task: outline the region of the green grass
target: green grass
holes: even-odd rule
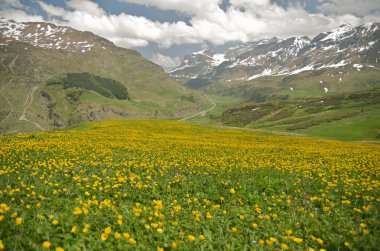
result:
[[[380,245],[379,226],[379,177],[380,146],[374,145],[299,137],[280,136],[262,132],[208,128],[179,122],[130,120],[122,121],[92,122],[74,126],[70,129],[40,133],[0,136],[0,183],[2,187],[0,195],[0,244],[7,250],[55,250],[60,247],[66,250],[182,250],[285,250],[321,250],[375,250]]]
[[[358,92],[375,89],[380,87],[380,72],[378,69],[368,68],[359,72],[352,68],[346,68],[330,69],[308,72],[303,72],[299,74],[287,76],[271,76],[263,77],[249,81],[212,81],[209,86],[200,89],[208,94],[232,96],[241,98],[247,101],[258,102],[283,99],[295,99],[311,97],[326,97],[345,93]],[[324,87],[328,87],[328,92],[325,94]],[[295,91],[290,91],[291,87]],[[342,81],[338,81],[341,77]],[[319,83],[323,80],[323,84]]]
[[[310,135],[317,136],[333,138],[351,140],[379,140],[380,130],[380,118],[379,109],[377,109],[370,113],[363,116],[359,116],[355,118],[350,118],[339,121],[330,122],[305,130],[301,130],[300,132]]]
[[[380,128],[379,121],[379,113],[380,107],[378,90],[371,91],[342,94],[316,98],[304,98],[284,100],[274,100],[261,103],[247,102],[236,105],[222,112],[219,117],[211,115],[207,116],[214,121],[207,124],[217,124],[218,119],[223,125],[230,126],[235,126],[296,133],[333,138],[349,140],[378,140],[378,132]]]

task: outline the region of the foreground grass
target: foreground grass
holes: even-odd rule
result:
[[[125,121],[82,124],[78,129],[45,133],[2,136],[0,148],[0,247],[9,250],[172,250],[228,249],[239,250],[373,250],[380,246],[379,201],[379,178],[380,146],[264,134],[237,130],[210,129],[177,122],[149,121]]]

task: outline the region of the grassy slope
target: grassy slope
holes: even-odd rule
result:
[[[352,140],[380,140],[380,116],[379,112],[380,108],[379,106],[370,112],[353,118],[344,119],[340,121],[328,122],[308,129],[302,130],[300,132],[311,135],[318,136],[334,138]]]
[[[21,132],[39,130],[32,122],[18,120],[25,107],[25,103],[33,86],[39,87],[33,96],[33,100],[26,112],[26,118],[39,124],[46,129],[52,128],[55,120],[67,127],[70,123],[88,120],[89,113],[95,113],[96,119],[120,119],[134,117],[165,117],[170,118],[190,115],[202,109],[208,103],[198,94],[192,102],[185,98],[191,96],[192,92],[177,84],[168,77],[160,67],[142,58],[140,54],[131,50],[118,48],[109,44],[106,49],[95,46],[90,52],[82,53],[76,53],[57,50],[43,49],[36,48],[23,43],[14,42],[6,51],[1,52],[2,65],[0,65],[0,88],[2,88],[2,97],[0,111],[0,132]],[[69,72],[88,72],[95,75],[113,79],[126,86],[132,101],[104,98],[91,91],[85,91],[79,98],[78,102],[69,102],[65,95],[76,90],[75,88],[49,87],[44,86],[48,82],[63,78]],[[40,96],[43,91],[48,93],[51,97],[54,105],[54,113],[58,114],[60,118],[52,118],[48,115],[49,111],[47,99]],[[13,68],[11,62],[16,58]],[[11,111],[13,116],[7,116]],[[3,97],[8,97],[8,102]]]
[[[347,100],[338,105],[333,103],[331,107],[318,102],[328,99],[333,100],[335,96],[339,98],[349,93],[370,92],[380,86],[380,72],[378,68],[369,68],[359,71],[346,67],[335,69],[329,69],[321,71],[307,72],[295,75],[287,76],[264,77],[250,81],[213,82],[208,86],[199,90],[205,92],[216,100],[220,97],[217,108],[206,117],[195,117],[190,121],[219,125],[221,120],[224,124],[235,126],[244,126],[269,130],[277,130],[287,132],[303,133],[310,135],[352,140],[376,140],[380,129],[379,120],[380,103],[379,98],[373,98],[366,100]],[[234,117],[231,122],[228,118],[224,122],[222,115],[224,111],[235,108],[239,109],[250,104],[246,102],[239,104],[239,100],[251,100],[252,107]],[[266,100],[263,104],[274,104],[274,107],[268,107],[255,112],[251,110],[260,105],[257,101],[263,102],[264,98]],[[315,99],[314,103],[310,103],[301,109],[296,107],[309,99]],[[227,97],[237,102],[222,102]],[[323,91],[326,86],[328,92]],[[336,99],[335,103],[340,103]]]
[[[287,96],[288,99],[304,97],[320,97],[345,93],[368,90],[380,87],[380,68],[367,68],[361,71],[346,67],[346,68],[331,69],[309,72],[304,72],[296,75],[284,76],[273,76],[263,77],[249,81],[233,81],[229,82],[221,81],[212,82],[210,86],[201,89],[202,91],[215,94],[241,97],[247,100],[254,99],[259,94],[265,96],[269,99]],[[328,92],[325,94],[324,87],[328,88]],[[291,87],[295,91],[290,91]],[[324,82],[321,85],[320,81]]]
[[[227,103],[225,98],[213,97],[217,102],[217,109],[203,117],[199,116],[191,119],[191,122],[213,125],[222,125],[244,127],[267,130],[279,131],[325,137],[349,140],[378,140],[380,128],[380,104],[379,91],[373,90],[374,91],[361,92],[353,94],[343,94],[328,96],[317,98],[302,98],[286,100],[274,100],[261,103],[249,102],[241,103],[236,99],[227,99],[229,102],[234,101],[236,103]]]

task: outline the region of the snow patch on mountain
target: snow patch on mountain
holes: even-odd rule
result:
[[[301,68],[288,73],[288,75],[293,75],[306,71],[310,71],[314,69],[314,65],[309,65],[305,66]]]
[[[45,49],[54,49],[72,51],[77,51],[86,52],[90,51],[95,44],[85,40],[83,41],[78,37],[74,37],[69,34],[66,36],[67,31],[74,32],[71,28],[66,27],[62,27],[51,24],[43,23],[21,23],[10,20],[4,18],[0,18],[0,34],[8,39],[6,41],[7,44],[14,40],[25,42],[30,44],[33,46]]]
[[[293,44],[294,45],[298,48],[302,48],[310,44],[310,40],[306,37],[296,37]]]
[[[332,30],[333,31],[327,33],[328,35],[323,39],[321,41],[331,40],[335,41],[342,38],[343,37],[351,36],[354,34],[346,34],[351,31],[352,31],[354,27],[351,25],[343,25],[337,28],[338,29]]]
[[[1,18],[0,21],[0,30],[2,34],[6,37],[16,39],[14,40],[19,40],[21,33],[24,29],[27,26],[23,23],[19,23],[12,20],[8,20],[4,18]]]
[[[213,58],[212,66],[213,64],[213,66],[217,66],[221,64],[226,61],[228,60],[225,58],[225,54],[214,54],[212,58]]]
[[[254,75],[248,78],[247,81],[255,79],[263,76],[267,76],[271,75],[272,71],[271,69],[265,69],[262,73]]]

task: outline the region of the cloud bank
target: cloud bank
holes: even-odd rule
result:
[[[176,57],[172,58],[168,56],[166,56],[160,53],[155,53],[151,59],[151,61],[161,66],[167,71],[169,71],[177,66],[181,63],[181,61],[179,57]]]
[[[275,3],[283,0],[223,0],[224,5],[222,9],[222,0],[117,0],[122,2],[160,9],[174,11],[187,18],[187,22],[179,20],[174,22],[162,22],[154,21],[144,16],[135,16],[127,13],[113,14],[108,13],[95,2],[88,0],[66,0],[64,8],[41,1],[36,1],[42,10],[44,15],[31,14],[27,11],[30,6],[25,6],[18,0],[2,0],[0,7],[0,16],[20,21],[48,21],[60,25],[66,25],[82,31],[91,31],[100,36],[107,38],[120,46],[130,48],[144,47],[154,42],[161,48],[168,48],[173,45],[194,44],[203,44],[207,43],[218,45],[236,41],[245,42],[276,36],[282,38],[293,36],[313,36],[321,32],[335,28],[341,24],[348,23],[355,25],[368,22],[380,22],[380,0],[316,0],[316,11],[312,13],[305,9],[305,0],[287,0],[286,6]],[[157,53],[153,59],[168,68],[177,59],[169,58]]]
[[[163,10],[170,10],[175,11],[189,18],[189,22],[178,21],[174,22],[158,22],[142,16],[135,16],[123,13],[117,15],[109,14],[95,2],[87,0],[68,0],[65,8],[59,7],[39,1],[39,5],[46,13],[49,21],[61,25],[67,25],[80,30],[88,30],[107,38],[119,45],[125,47],[143,47],[151,43],[157,43],[160,47],[167,48],[174,44],[202,44],[206,42],[218,45],[234,41],[246,42],[272,36],[285,37],[303,35],[312,36],[320,32],[334,28],[344,23],[358,24],[370,21],[380,21],[380,2],[376,0],[319,0],[318,13],[311,13],[305,10],[303,5],[299,2],[289,3],[287,7],[283,7],[270,0],[230,0],[224,11],[220,6],[223,0],[124,0],[118,1],[154,7]],[[17,0],[3,0],[4,3],[0,11],[0,15],[20,21],[42,21],[42,16],[31,15],[26,13],[24,6]]]

